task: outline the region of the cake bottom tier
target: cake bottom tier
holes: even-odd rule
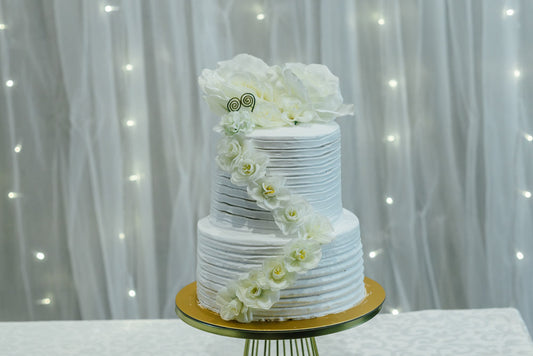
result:
[[[322,246],[322,259],[316,268],[300,275],[292,287],[282,290],[280,299],[270,310],[254,310],[254,321],[280,321],[292,319],[306,319],[341,312],[358,304],[365,296],[363,258],[358,218],[348,210],[344,210],[341,218],[334,225],[336,238],[330,243]],[[282,254],[283,246],[291,239],[280,234],[257,233],[242,229],[235,229],[230,226],[224,227],[212,223],[209,216],[198,221],[197,272],[197,293],[200,305],[215,312],[219,312],[215,301],[217,293],[230,281],[256,267],[260,267],[265,259]]]

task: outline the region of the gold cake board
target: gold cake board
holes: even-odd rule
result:
[[[343,312],[305,320],[291,320],[280,322],[263,322],[241,323],[234,321],[224,321],[218,314],[199,306],[196,291],[196,282],[186,285],[176,296],[176,313],[184,322],[198,329],[220,335],[246,339],[244,355],[257,355],[261,348],[264,355],[270,355],[274,350],[276,355],[292,355],[294,346],[296,352],[293,354],[306,355],[319,355],[314,337],[339,332],[360,325],[370,320],[381,310],[385,297],[385,292],[382,286],[372,279],[365,277],[364,282],[367,296],[357,305]],[[259,346],[259,340],[269,340],[264,342],[263,346]],[[274,345],[270,340],[277,340]],[[287,344],[284,340],[288,340]]]

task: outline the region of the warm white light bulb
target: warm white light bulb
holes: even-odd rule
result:
[[[135,121],[130,119],[126,121],[126,125],[129,127],[132,127],[136,125]]]
[[[389,79],[388,85],[392,88],[396,88],[398,84],[398,83],[395,79],[391,79],[390,81]]]
[[[7,27],[5,24],[1,23],[0,24],[0,30],[5,30]]]
[[[517,78],[521,76],[521,71],[517,69],[513,71],[513,75]]]
[[[387,141],[390,142],[394,142],[396,140],[396,136],[394,135],[388,135],[386,138]]]
[[[386,199],[385,200],[388,205],[392,205],[394,202],[393,198],[391,197],[386,197]]]
[[[524,136],[527,141],[532,142],[533,140],[533,136],[527,133],[525,133]]]
[[[131,289],[128,293],[131,298],[132,296],[132,298],[136,296],[136,294],[135,290]]]
[[[369,252],[368,256],[370,257],[368,258],[374,258],[376,257],[383,252],[383,249],[380,249],[376,250]]]
[[[380,25],[384,25],[385,24],[385,20],[383,18],[379,18],[381,19],[378,19],[377,23]]]
[[[42,261],[43,260],[44,260],[46,256],[45,255],[43,252],[37,252],[36,251],[35,256],[37,259]]]
[[[131,64],[126,64],[124,67],[125,70],[128,71],[132,71],[133,69],[133,65]]]
[[[18,144],[14,147],[14,152],[18,153],[21,152],[21,146],[22,145]]]
[[[13,199],[17,197],[18,195],[17,193],[13,192],[9,192],[8,194],[8,198]]]
[[[123,233],[119,233],[118,237],[120,237],[118,238],[122,240],[125,239],[125,234]]]
[[[259,15],[258,13],[256,17],[257,19],[257,20],[261,21],[265,19],[265,14],[261,13],[259,13]]]
[[[138,181],[139,179],[139,175],[135,174],[134,175],[130,175],[128,178],[129,180],[133,182],[134,181]]]
[[[7,80],[5,83],[6,86],[9,87],[13,87],[14,85],[14,81],[12,80]]]
[[[44,298],[37,301],[38,304],[45,305],[50,305],[52,303],[52,299],[48,297],[46,298]]]
[[[518,260],[522,260],[524,259],[524,255],[521,251],[517,251],[516,253],[516,257]]]
[[[531,199],[532,194],[531,192],[526,190],[527,191],[523,191],[522,194],[524,197],[529,199],[530,197]]]
[[[392,315],[398,315],[399,314],[399,310],[397,309],[392,309],[391,312]]]
[[[505,12],[506,15],[509,16],[513,16],[515,12],[514,9],[507,9]]]

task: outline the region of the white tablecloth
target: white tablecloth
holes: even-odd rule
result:
[[[533,344],[520,314],[514,309],[478,309],[449,311],[437,310],[403,313],[398,315],[380,314],[366,324],[336,334],[318,337],[317,342],[320,355],[489,355],[533,355]],[[242,355],[244,341],[203,332],[177,320],[131,320],[85,321],[11,322],[0,322],[0,355],[161,355],[183,356],[214,355]]]

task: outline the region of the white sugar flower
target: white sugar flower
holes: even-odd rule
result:
[[[282,114],[280,108],[275,103],[271,102],[264,101],[257,105],[256,106],[251,116],[254,124],[258,127],[267,128],[271,128],[285,126],[288,124],[282,119]]]
[[[282,232],[286,235],[296,233],[300,227],[304,222],[305,218],[312,213],[312,209],[309,203],[303,198],[296,195],[291,195],[286,201],[282,201],[280,207],[274,210],[273,211],[273,216],[276,223]]]
[[[240,98],[243,93],[251,93],[256,97],[256,106],[260,106],[257,102],[264,100],[271,100],[273,93],[271,78],[272,74],[269,66],[260,59],[246,54],[241,54],[228,61],[219,62],[216,70],[204,69],[199,78],[199,85],[204,94],[204,97],[211,109],[217,114],[222,115],[228,112],[227,108],[227,104],[230,99],[234,97]]]
[[[243,152],[243,154],[233,161],[232,167],[231,182],[236,185],[247,185],[264,177],[266,172],[266,167],[268,163],[268,157],[264,154],[252,149]]]
[[[328,218],[322,215],[314,214],[315,215],[308,216],[300,227],[298,234],[301,239],[308,240],[312,240],[317,242],[321,244],[325,244],[331,242],[334,238],[334,230]]]
[[[246,134],[251,132],[255,126],[251,118],[250,111],[236,111],[227,113],[223,115],[219,123],[215,128],[215,131],[223,133],[227,136],[240,135]]]
[[[261,270],[250,272],[247,278],[240,279],[237,283],[236,294],[240,301],[246,306],[250,308],[254,308],[266,310],[270,309],[280,298],[279,290],[272,289],[264,283],[265,277]]]
[[[275,176],[266,176],[248,185],[247,190],[250,197],[254,199],[259,207],[268,210],[272,210],[280,207],[281,201],[289,199],[289,194],[288,190],[284,188],[285,180],[284,178]]]
[[[282,73],[284,82],[288,91],[291,95],[312,106],[317,115],[312,120],[327,122],[332,120],[336,117],[341,116],[348,115],[353,113],[353,105],[347,105],[343,104],[343,99],[340,90],[338,78],[332,74],[326,66],[317,64],[306,65],[299,63],[289,63],[284,66]]]
[[[304,123],[312,121],[317,115],[309,105],[309,107],[303,104],[302,101],[294,97],[287,96],[283,96],[279,99],[278,104],[282,112],[281,117],[283,121],[290,125],[295,125],[299,123]]]
[[[227,320],[236,320],[243,323],[248,323],[252,321],[253,317],[252,310],[246,306],[237,298],[236,294],[236,290],[237,284],[233,282],[218,292],[216,298],[216,302],[219,307],[219,313],[222,319]]]
[[[286,267],[284,258],[281,257],[277,258],[273,258],[265,260],[263,264],[263,273],[266,278],[266,282],[270,288],[275,289],[283,289],[287,288],[291,286],[296,278],[296,274],[293,272],[289,272]]]
[[[319,243],[311,240],[302,240],[298,239],[286,245],[285,250],[286,266],[288,271],[293,272],[302,273],[314,268],[319,264],[322,254],[321,248]]]
[[[244,140],[240,137],[236,136],[237,137],[225,137],[220,140],[217,146],[217,151],[218,153],[215,160],[221,169],[229,173],[232,169],[234,161],[244,153],[242,152],[248,151],[252,149],[251,145],[248,140]]]

